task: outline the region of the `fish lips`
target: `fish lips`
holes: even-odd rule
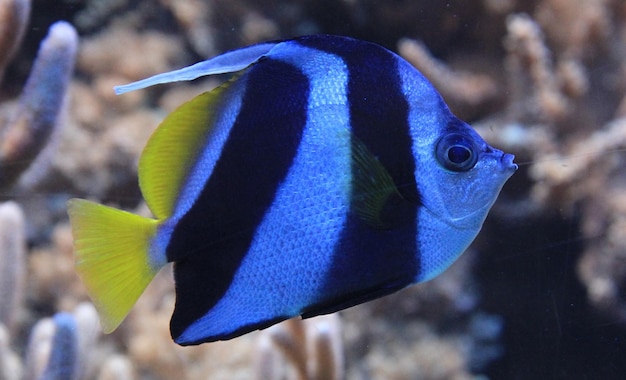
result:
[[[509,176],[513,174],[518,168],[518,165],[514,163],[515,156],[513,154],[505,153],[503,152],[501,157],[500,158],[500,162],[504,171],[510,173]]]

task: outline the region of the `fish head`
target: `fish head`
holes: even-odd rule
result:
[[[448,113],[437,123],[437,128],[433,128],[434,133],[429,133],[419,150],[416,168],[416,181],[418,185],[422,204],[435,217],[457,229],[479,229],[496,199],[504,184],[517,169],[517,165],[513,162],[514,156],[492,147],[483,140],[469,125]]]
[[[412,151],[414,158],[414,177],[420,204],[433,217],[455,229],[469,229],[478,231],[505,183],[517,169],[517,165],[513,162],[514,156],[492,147],[469,125],[455,116],[449,109],[443,98],[431,83],[418,71],[407,62],[400,59],[398,65],[402,85],[409,107],[409,132],[412,142]]]

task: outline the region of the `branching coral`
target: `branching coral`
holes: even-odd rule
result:
[[[78,44],[77,33],[69,23],[57,22],[51,26],[48,35],[41,45],[35,62],[22,94],[12,116],[2,115],[5,121],[0,129],[0,191],[12,186],[46,148],[58,129],[66,101],[66,96],[73,70]],[[3,301],[0,307],[0,327],[2,334],[0,345],[0,374],[6,379],[21,378],[22,366],[18,358],[9,347],[10,336],[4,329],[4,325],[12,331],[18,329],[17,324],[23,322],[16,319],[22,308],[25,278],[26,240],[24,217],[20,207],[14,203],[10,202],[0,205],[0,295]],[[53,319],[40,322],[42,327],[36,328],[31,341],[28,360],[24,366],[25,378],[68,379],[78,379],[85,369],[85,362],[79,363],[79,358],[85,358],[95,340],[92,333],[86,333],[77,327],[86,325],[93,331],[94,326],[82,306],[80,324],[74,315],[59,312]],[[30,2],[2,0],[0,4],[0,49],[3,53],[0,62],[0,78],[22,39],[30,8]],[[95,320],[95,312],[91,312],[91,320]]]
[[[17,354],[11,349],[10,344],[9,334],[5,327],[0,322],[0,378],[4,380],[16,380],[21,379],[22,371],[22,364]]]
[[[8,118],[8,122],[0,128],[0,190],[9,188],[29,166],[46,146],[58,126],[72,73],[77,49],[78,39],[74,28],[66,22],[59,22],[51,26],[48,36],[42,43],[36,60],[19,102],[13,116]],[[11,2],[4,1],[5,7],[19,7]],[[22,33],[16,33],[11,37],[18,38],[12,42],[16,44]]]
[[[593,132],[584,139],[574,142],[567,152],[547,154],[531,166],[530,175],[538,185],[534,187],[533,197],[541,202],[547,202],[565,196],[568,201],[575,202],[592,196],[602,190],[602,186],[606,185],[606,180],[610,173],[618,170],[621,165],[620,161],[609,157],[617,158],[615,154],[626,148],[626,119],[616,119],[604,127]],[[566,192],[564,195],[563,188]]]
[[[0,203],[0,297],[2,301],[0,305],[0,379],[21,379],[24,372],[24,379],[80,379],[94,371],[93,348],[97,339],[97,316],[92,304],[85,303],[75,306],[73,314],[61,312],[50,318],[42,319],[37,323],[32,332],[26,360],[22,362],[10,345],[11,335],[17,337],[24,321],[22,316],[24,305],[24,284],[27,274],[24,267],[27,258],[24,214],[15,202]]]
[[[511,86],[512,98],[516,100],[512,105],[514,114],[510,117],[519,121],[528,115],[535,116],[535,120],[530,120],[531,122],[539,120],[552,121],[561,118],[567,110],[568,105],[566,100],[560,92],[552,64],[551,54],[543,42],[543,36],[538,25],[526,15],[510,15],[507,21],[508,34],[505,40],[505,46],[508,52],[506,66],[509,73],[508,77],[512,80]],[[526,94],[533,94],[528,98]]]
[[[28,345],[24,367],[24,379],[30,379],[75,380],[93,377],[93,373],[87,371],[89,365],[93,365],[93,357],[89,356],[94,349],[95,342],[93,330],[97,321],[95,310],[91,304],[82,304],[72,313],[62,312],[56,313],[53,317],[40,320],[33,328]]]
[[[24,293],[25,263],[26,259],[25,226],[24,216],[18,205],[12,202],[8,202],[0,205],[0,300],[0,323],[9,328],[13,327],[16,321],[17,313]]]
[[[3,52],[0,56],[0,83],[1,83],[7,66],[17,50],[22,40],[26,28],[31,5],[29,0],[0,0],[0,52]]]
[[[529,198],[538,210],[561,210],[567,216],[576,215],[581,221],[583,253],[577,265],[578,277],[586,288],[589,302],[617,321],[626,322],[626,303],[624,299],[624,282],[626,278],[625,241],[626,211],[623,206],[626,179],[622,170],[626,145],[626,125],[622,107],[626,82],[624,66],[623,4],[619,17],[610,16],[615,3],[608,1],[575,1],[545,0],[532,17],[521,14],[510,15],[507,20],[506,65],[511,95],[499,138],[502,143],[533,157],[527,174],[532,184]]]
[[[258,379],[282,379],[286,370],[285,366],[280,364],[280,359],[276,354],[276,347],[286,361],[282,363],[289,363],[294,374],[287,377],[302,380],[331,380],[344,378],[343,348],[339,318],[335,313],[306,320],[296,319],[291,319],[268,329],[260,334],[256,364],[256,375]]]
[[[215,55],[217,51],[215,44],[215,32],[211,21],[213,13],[214,2],[207,2],[199,0],[182,1],[170,0],[160,0],[163,6],[170,9],[177,21],[184,31],[189,42],[196,52],[201,55],[207,57]]]
[[[545,30],[552,45],[561,55],[576,59],[586,59],[598,54],[602,49],[606,49],[614,25],[612,21],[613,4],[620,4],[612,0],[545,0],[536,10],[534,17]]]
[[[55,330],[51,343],[47,364],[41,375],[36,378],[55,379],[72,379],[76,378],[78,363],[78,343],[76,322],[73,316],[67,313],[58,313],[52,318]]]

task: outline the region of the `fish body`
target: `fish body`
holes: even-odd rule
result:
[[[336,311],[394,292],[411,284],[432,279],[448,267],[472,242],[504,183],[516,169],[512,156],[491,147],[468,125],[454,116],[428,80],[401,57],[375,44],[339,36],[318,35],[256,45],[230,52],[192,66],[117,88],[119,93],[153,85],[220,73],[236,72],[234,78],[211,92],[201,94],[170,114],[151,137],[139,161],[139,187],[156,219],[149,219],[82,200],[71,200],[68,208],[75,238],[76,266],[99,312],[105,331],[111,331],[121,322],[152,277],[164,265],[173,261],[177,300],[170,326],[173,339],[182,345],[229,339],[295,316],[309,317]]]

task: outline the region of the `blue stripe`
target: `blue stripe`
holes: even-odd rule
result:
[[[319,304],[310,306],[304,315],[310,316],[342,309],[392,292],[413,282],[420,271],[419,252],[416,235],[420,197],[415,178],[415,160],[412,150],[413,141],[410,134],[409,117],[409,106],[401,87],[402,83],[397,66],[400,58],[377,45],[362,41],[341,38],[330,39],[324,36],[313,36],[297,39],[301,45],[314,48],[334,54],[342,58],[348,67],[348,98],[352,133],[375,155],[390,174],[403,199],[393,199],[384,214],[393,217],[392,228],[386,231],[374,229],[352,212],[348,215],[347,223],[334,254],[333,264],[328,273]],[[353,165],[353,177],[356,169]]]
[[[309,94],[309,81],[301,71],[289,64],[266,58],[251,67],[246,74],[247,84],[241,108],[211,176],[193,205],[176,226],[168,246],[168,259],[175,262],[174,271],[176,283],[176,307],[170,326],[173,337],[178,337],[188,326],[208,312],[224,294],[230,285],[236,271],[249,248],[258,225],[272,204],[278,187],[285,177],[298,150],[307,116],[306,111]]]
[[[226,339],[299,315],[305,307],[317,301],[319,288],[331,263],[333,251],[343,229],[348,212],[351,180],[351,155],[349,135],[349,114],[347,104],[347,69],[343,61],[337,56],[300,46],[290,41],[276,46],[269,57],[299,67],[310,80],[307,122],[298,151],[286,177],[278,189],[272,205],[257,228],[253,241],[227,291],[217,304],[200,319],[195,322],[177,339],[178,343],[194,342],[202,336],[206,340]]]

